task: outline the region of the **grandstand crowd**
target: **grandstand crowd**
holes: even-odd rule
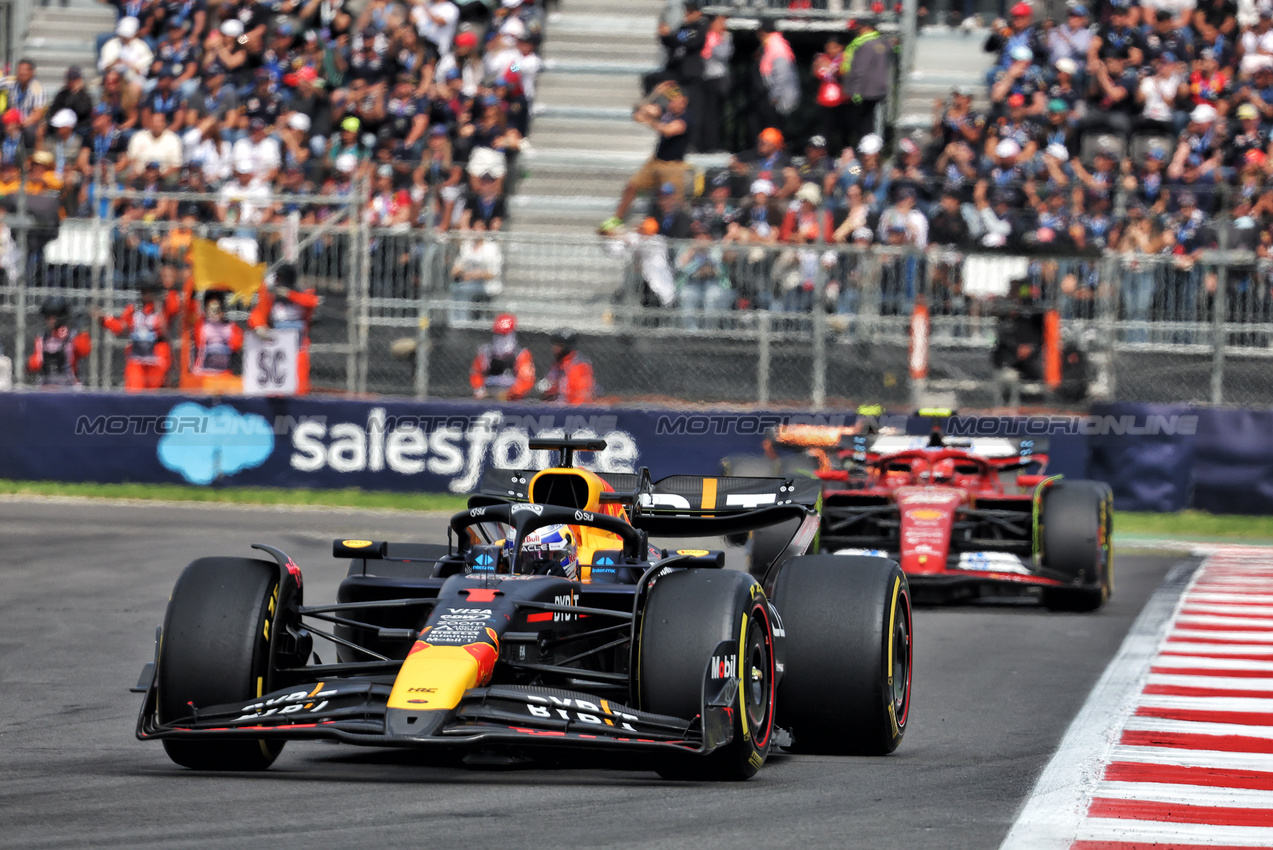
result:
[[[0,93],[0,194],[15,192],[25,163],[28,192],[57,194],[64,216],[92,215],[95,187],[103,180],[143,194],[119,201],[115,213],[123,220],[261,224],[289,210],[269,200],[274,194],[348,196],[360,176],[373,180],[365,217],[372,226],[500,228],[507,215],[503,201],[505,185],[529,128],[545,16],[533,0],[501,0],[489,14],[482,5],[469,15],[449,0],[419,0],[410,4],[379,0],[213,0],[111,0],[119,15],[114,32],[102,37],[97,69],[68,68],[63,86],[50,99],[34,75],[34,63],[22,59]],[[147,196],[165,190],[216,194],[215,202],[159,200]],[[306,208],[304,223],[323,218],[322,206]],[[101,84],[90,89],[85,76],[98,76]]]

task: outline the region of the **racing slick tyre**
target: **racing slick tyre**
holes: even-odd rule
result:
[[[1061,480],[1045,491],[1042,508],[1042,565],[1050,573],[1080,586],[1042,589],[1042,602],[1048,609],[1059,611],[1094,611],[1106,602],[1113,590],[1112,535],[1112,493],[1106,484],[1092,481]]]
[[[881,755],[895,751],[906,731],[911,698],[912,620],[908,581],[896,562],[882,558],[853,556],[812,555],[793,558],[781,568],[773,593],[785,632],[785,672],[779,687],[780,726],[792,732],[795,749],[803,752]]]
[[[262,694],[268,680],[269,635],[278,582],[276,565],[268,562],[244,558],[210,557],[193,561],[177,579],[165,617],[156,674],[158,720],[163,724],[191,714],[190,703],[197,707],[248,701]],[[244,740],[188,741],[167,738],[162,741],[170,758],[179,765],[199,770],[261,770],[269,767],[283,748],[284,741]]]
[[[707,678],[738,679],[738,697],[730,716],[733,727],[733,740],[707,755],[666,759],[657,769],[664,778],[722,781],[745,780],[754,775],[768,756],[773,738],[775,699],[775,665],[772,622],[764,593],[750,577],[734,570],[690,569],[659,576],[650,591],[640,625],[638,679],[639,706],[645,711],[688,719],[702,715]],[[716,655],[722,642],[738,642],[733,671],[726,667],[719,678],[710,671],[711,665],[730,661]]]

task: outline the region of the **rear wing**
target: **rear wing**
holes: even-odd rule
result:
[[[821,481],[801,476],[791,478],[675,475],[652,481],[644,466],[638,473],[595,473],[615,491],[602,494],[602,501],[639,508],[642,513],[697,515],[742,512],[775,505],[796,505],[811,509],[816,508],[821,494]],[[513,501],[527,501],[530,482],[538,471],[491,468],[485,472],[480,489],[480,495]]]

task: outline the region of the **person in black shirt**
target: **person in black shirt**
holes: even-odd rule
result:
[[[481,222],[489,232],[500,230],[508,215],[505,199],[498,191],[498,182],[493,174],[485,173],[478,176],[477,189],[469,191],[465,201],[465,208],[460,226],[464,229],[470,229],[475,222]]]
[[[1124,60],[1129,60],[1132,66],[1139,67],[1144,63],[1144,43],[1140,33],[1131,24],[1129,0],[1112,0],[1110,14],[1110,23],[1099,25],[1089,46],[1088,57],[1089,72],[1096,72],[1095,62],[1113,57]]]
[[[49,119],[63,109],[71,109],[77,116],[76,133],[86,137],[91,130],[91,120],[94,102],[85,89],[82,71],[78,66],[70,66],[66,72],[66,84],[56,94],[47,112]]]
[[[621,226],[629,208],[639,192],[653,190],[669,183],[675,187],[679,197],[684,194],[687,168],[685,157],[691,137],[692,125],[687,113],[689,102],[684,92],[672,83],[663,83],[656,87],[651,96],[642,101],[633,112],[633,120],[650,127],[659,135],[653,155],[627,183],[613,217],[602,224],[600,230],[609,231]]]
[[[701,10],[699,0],[684,0],[684,16],[680,27],[674,31],[665,23],[660,22],[658,29],[659,39],[666,52],[665,74],[679,85],[689,101],[688,111],[690,124],[699,126],[703,100],[702,81],[704,66],[702,52],[706,42],[708,26]]]
[[[674,185],[669,183],[662,185],[649,216],[658,220],[658,235],[674,239],[685,239],[691,236],[692,217],[682,204],[681,194]]]
[[[176,133],[181,134],[186,128],[184,102],[175,88],[176,79],[172,69],[165,67],[160,72],[154,89],[142,99],[140,107],[143,126],[149,126],[155,113],[161,113],[166,117],[169,127]]]

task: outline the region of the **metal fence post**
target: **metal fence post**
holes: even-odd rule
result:
[[[1228,264],[1230,260],[1227,254],[1229,239],[1229,224],[1227,210],[1221,213],[1218,240],[1220,259],[1218,264],[1216,294],[1214,301],[1212,365],[1211,374],[1211,404],[1220,406],[1223,402],[1224,350],[1226,343],[1225,322],[1227,307]]]
[[[820,269],[815,278],[812,324],[813,344],[812,402],[813,408],[819,410],[825,407],[826,399],[827,344],[825,300],[826,276]]]
[[[16,215],[17,233],[13,234],[19,281],[16,294],[15,315],[15,349],[13,359],[13,384],[18,387],[26,382],[26,358],[25,354],[26,334],[27,289],[31,285],[28,251],[29,228],[27,200],[27,182],[26,163],[23,163],[18,194]]]
[[[767,404],[769,399],[770,348],[771,314],[767,309],[755,311],[758,317],[759,343],[757,375],[757,402],[761,404]]]
[[[366,385],[366,347],[368,339],[369,306],[366,299],[370,296],[368,283],[371,269],[369,231],[365,226],[363,212],[367,206],[369,194],[369,181],[365,176],[359,179],[355,190],[350,197],[349,223],[350,227],[350,246],[355,253],[350,258],[350,279],[347,286],[348,343],[350,347],[346,358],[347,380],[346,390],[352,394],[364,390]]]

